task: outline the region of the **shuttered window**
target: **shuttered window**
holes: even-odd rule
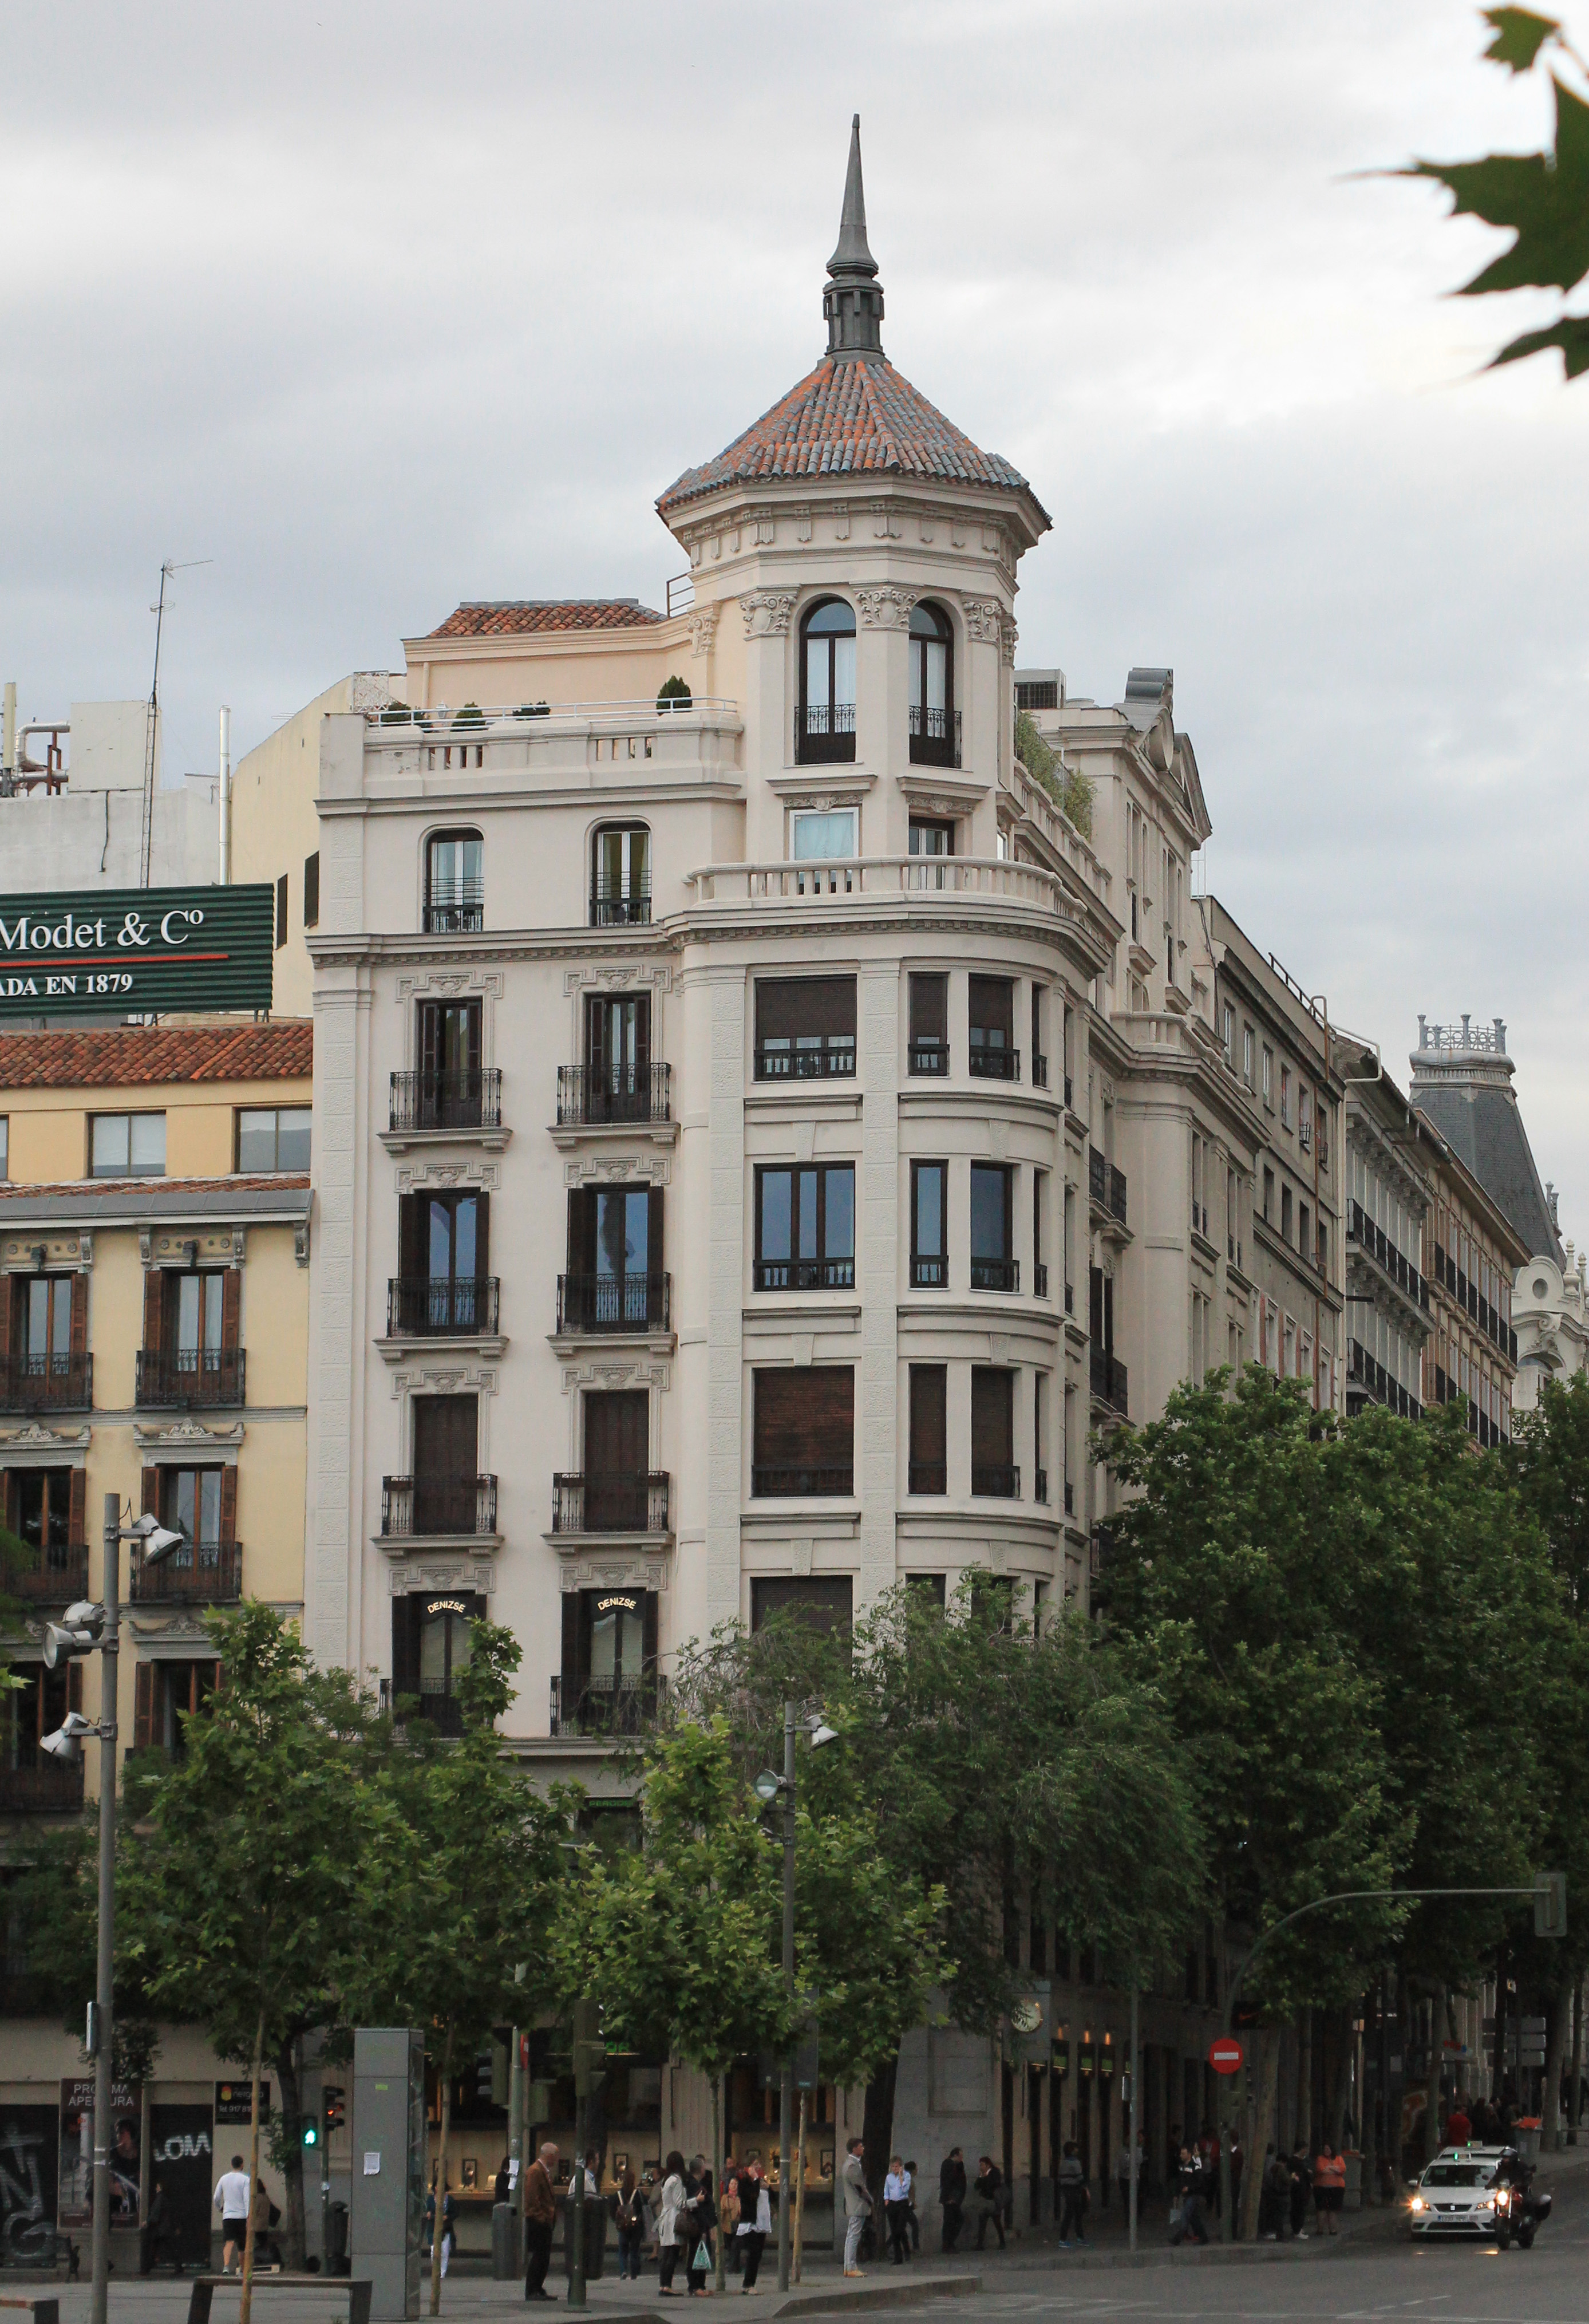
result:
[[[944,1365],[912,1365],[909,1369],[909,1464],[908,1489],[912,1494],[941,1494],[947,1491],[946,1436],[947,1370]]]
[[[758,1370],[754,1375],[754,1406],[752,1491],[757,1496],[813,1497],[851,1494],[853,1488],[854,1439],[854,1371],[849,1365]]]

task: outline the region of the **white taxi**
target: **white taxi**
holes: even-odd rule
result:
[[[1410,2223],[1413,2236],[1431,2240],[1459,2236],[1496,2237],[1498,2231],[1495,2195],[1497,2170],[1505,2150],[1500,2146],[1468,2146],[1443,2149],[1421,2174],[1410,2200]]]

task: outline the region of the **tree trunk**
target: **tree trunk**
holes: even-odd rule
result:
[[[1243,2171],[1241,2215],[1238,2225],[1239,2241],[1255,2242],[1268,2145],[1272,2141],[1280,2058],[1280,2028],[1264,2028],[1258,2035],[1261,2045],[1255,2109]]]
[[[722,2294],[725,2283],[724,2222],[722,2215],[721,2181],[724,2157],[721,2131],[723,2078],[720,2072],[712,2077],[712,2155],[708,2165],[712,2193],[712,2206],[718,2216],[713,2242],[713,2279],[715,2292]]]
[[[255,2225],[256,2197],[259,2175],[260,2121],[259,2117],[261,2070],[265,2024],[262,2009],[258,2021],[252,2063],[249,2201],[241,2284],[240,2324],[250,2324],[256,2233]]]
[[[1573,2036],[1571,2060],[1571,2076],[1567,2107],[1568,2143],[1576,2145],[1581,2112],[1581,2100],[1584,2058],[1584,1993],[1582,1975],[1575,1976],[1573,1989]]]
[[[1555,2152],[1562,2145],[1560,2098],[1564,2064],[1567,2050],[1572,2010],[1573,1987],[1565,1973],[1552,2000],[1544,2084],[1540,2143],[1542,2151]]]
[[[879,2228],[883,2218],[882,2191],[891,2151],[898,2061],[896,2051],[867,2085],[863,2115],[864,2174],[874,2202],[873,2217]],[[878,2243],[878,2256],[882,2256],[882,2245]]]
[[[1440,2148],[1440,2095],[1447,1997],[1444,1987],[1436,1987],[1429,2003],[1429,2043],[1426,2071],[1426,2106],[1424,2126],[1424,2153],[1426,2164],[1434,2161]]]
[[[1294,2144],[1301,2143],[1310,2157],[1313,2152],[1312,2118],[1313,2022],[1311,2009],[1302,2008],[1297,2019],[1299,2058]]]
[[[439,2315],[442,2277],[441,2271],[445,2228],[447,2145],[450,2129],[450,2072],[453,2046],[453,2026],[449,2019],[445,2034],[441,2071],[441,2107],[439,2149],[436,2174],[432,2241],[429,2314]],[[583,2171],[583,2155],[575,2154],[574,2170]]]
[[[285,2189],[285,2227],[283,2255],[286,2270],[294,2273],[304,2272],[306,2256],[306,2214],[303,2156],[301,2088],[301,2036],[281,2043],[274,2058],[280,2092],[282,2157]]]

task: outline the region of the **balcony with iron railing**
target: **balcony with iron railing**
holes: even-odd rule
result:
[[[649,925],[652,916],[651,876],[649,871],[636,872],[620,881],[597,880],[592,886],[589,925],[593,927],[635,927]]]
[[[914,1038],[910,1041],[908,1050],[908,1072],[912,1076],[945,1077],[950,1074],[950,1051],[947,1043],[934,1038]]]
[[[946,1255],[913,1254],[910,1262],[910,1287],[945,1289],[949,1288],[949,1266]]]
[[[483,882],[466,880],[455,883],[449,893],[430,896],[423,906],[423,932],[428,934],[456,935],[482,932],[483,926]]]
[[[1019,1293],[1019,1260],[1014,1258],[979,1257],[973,1255],[969,1261],[969,1282],[971,1290],[1002,1293]]]
[[[666,1680],[649,1671],[631,1677],[567,1677],[554,1674],[550,1681],[549,1729],[553,1738],[596,1738],[638,1736],[654,1721],[666,1693]]]
[[[0,1596],[25,1604],[69,1603],[87,1597],[88,1583],[88,1551],[86,1545],[56,1542],[40,1547],[32,1544],[33,1556],[30,1562],[0,1554]]]
[[[90,1410],[93,1400],[93,1355],[85,1353],[22,1351],[0,1356],[0,1413],[32,1415],[46,1411]]]
[[[0,1766],[0,1812],[70,1813],[81,1810],[84,1795],[84,1766],[81,1759],[71,1765],[46,1759],[31,1766]]]
[[[383,1477],[381,1534],[387,1538],[474,1537],[494,1536],[497,1530],[497,1478],[493,1475],[445,1475]]]
[[[803,1259],[755,1261],[754,1286],[758,1292],[778,1290],[831,1290],[854,1288],[856,1266],[853,1256],[816,1259]]]
[[[555,1474],[552,1530],[555,1535],[622,1535],[665,1536],[670,1531],[670,1478],[667,1472],[585,1472]]]
[[[498,1334],[500,1279],[493,1277],[417,1277],[389,1278],[387,1332],[389,1338],[470,1338]]]
[[[237,1408],[245,1403],[246,1352],[243,1349],[205,1348],[137,1351],[135,1360],[135,1403],[142,1408]]]
[[[441,1132],[495,1131],[501,1129],[501,1068],[480,1067],[454,1071],[424,1069],[390,1074],[390,1130],[395,1133],[419,1134]]]
[[[152,1564],[145,1565],[141,1546],[134,1545],[130,1561],[129,1598],[132,1602],[148,1604],[215,1604],[234,1602],[241,1599],[241,1543],[191,1542]]]
[[[757,1081],[853,1078],[856,1069],[856,1046],[854,1034],[833,1034],[759,1045],[754,1052],[754,1072]]]
[[[671,1120],[671,1065],[666,1063],[559,1066],[556,1120],[558,1127],[600,1127],[665,1123]]]
[[[1112,1166],[1102,1153],[1093,1147],[1088,1152],[1088,1186],[1091,1202],[1124,1227],[1127,1222],[1127,1182],[1125,1174]]]
[[[756,1463],[752,1465],[752,1498],[802,1498],[849,1497],[853,1494],[854,1483],[853,1462],[826,1464]]]
[[[971,1472],[971,1489],[973,1497],[1007,1499],[1020,1499],[1020,1470],[1017,1464],[980,1462],[973,1459]]]
[[[926,1462],[912,1460],[908,1463],[907,1485],[909,1493],[914,1496],[941,1496],[947,1494],[947,1467],[944,1462]]]
[[[852,703],[797,705],[794,715],[794,755],[797,763],[831,763],[854,761],[856,755],[856,706]]]
[[[1412,1304],[1427,1314],[1430,1305],[1429,1280],[1365,1213],[1355,1199],[1348,1205],[1346,1233],[1348,1246],[1363,1252]]]
[[[571,1273],[558,1277],[556,1333],[559,1338],[670,1331],[671,1277],[666,1274],[626,1273],[615,1274]]]
[[[1089,1351],[1089,1379],[1092,1396],[1124,1417],[1128,1414],[1128,1382],[1126,1365],[1110,1351],[1094,1344]]]
[[[968,1055],[968,1071],[971,1077],[1013,1082],[1020,1081],[1020,1049],[978,1043],[973,1035]]]
[[[909,705],[909,762],[958,768],[961,765],[962,719],[960,712],[919,704]]]
[[[398,1713],[397,1722],[400,1731],[405,1731],[410,1723],[422,1720],[428,1724],[439,1738],[451,1740],[460,1738],[464,1730],[461,1700],[448,1689],[445,1679],[421,1679],[418,1690],[397,1692],[396,1703],[404,1706]]]

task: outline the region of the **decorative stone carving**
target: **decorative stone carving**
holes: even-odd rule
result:
[[[809,542],[812,538],[812,512],[809,504],[797,504],[791,512],[795,522],[797,540],[803,543]]]
[[[27,1273],[38,1270],[37,1250],[41,1247],[45,1252],[44,1266],[56,1270],[83,1271],[92,1266],[92,1239],[88,1234],[52,1232],[43,1230],[34,1232],[24,1231],[5,1240],[4,1254],[4,1270],[8,1273]]]
[[[642,1356],[631,1361],[605,1357],[562,1365],[562,1392],[567,1396],[586,1388],[618,1388],[626,1387],[652,1388],[663,1394],[670,1384],[670,1366],[666,1361]]]
[[[660,1595],[668,1590],[666,1560],[618,1553],[601,1555],[580,1555],[567,1558],[560,1573],[560,1591],[571,1595],[583,1589],[643,1589]]]
[[[86,1425],[78,1429],[51,1430],[34,1419],[10,1432],[0,1432],[0,1460],[9,1462],[19,1459],[59,1460],[74,1451],[86,1452],[90,1440],[90,1429]]]
[[[907,628],[916,595],[914,591],[894,585],[859,589],[856,593],[863,625],[874,628],[902,630]]]
[[[850,513],[848,502],[833,503],[829,512],[834,522],[835,537],[838,540],[848,540],[850,535]]]
[[[1018,639],[1018,628],[1013,618],[1005,617],[1000,625],[1000,645],[1001,659],[1006,666],[1013,667],[1015,661]]]
[[[565,970],[564,987],[565,997],[573,998],[589,988],[623,989],[638,983],[649,984],[659,993],[670,991],[672,984],[672,968],[665,964],[648,966],[620,965],[588,965]]]
[[[565,1166],[565,1184],[575,1187],[591,1184],[639,1182],[666,1186],[670,1181],[670,1157],[663,1154],[647,1157],[598,1156],[568,1162]]]
[[[693,611],[688,614],[686,623],[691,638],[691,650],[693,658],[703,658],[712,651],[721,607],[714,604]]]
[[[996,642],[999,640],[1002,609],[997,601],[967,597],[961,600],[969,637],[975,642]]]
[[[395,1597],[433,1590],[462,1591],[488,1596],[494,1593],[495,1570],[493,1562],[471,1560],[463,1555],[423,1561],[399,1561],[390,1566],[388,1579],[389,1595]]]
[[[783,637],[787,634],[796,595],[794,591],[757,590],[741,595],[739,601],[744,619],[746,638]]]
[[[198,1260],[241,1268],[244,1259],[246,1234],[242,1225],[214,1229],[197,1226],[186,1229],[179,1223],[171,1228],[139,1227],[140,1254],[145,1271],[162,1267],[183,1265],[188,1243],[195,1244]]]
[[[396,1176],[396,1192],[400,1195],[415,1191],[466,1187],[490,1193],[498,1189],[500,1183],[500,1166],[493,1162],[454,1163],[434,1162],[398,1169]]]
[[[296,1226],[294,1231],[294,1252],[296,1263],[302,1267],[308,1268],[310,1259],[310,1223],[306,1219]]]
[[[242,1421],[228,1426],[207,1427],[191,1416],[185,1416],[169,1424],[133,1424],[134,1443],[145,1462],[188,1460],[197,1456],[207,1460],[219,1458],[229,1465],[234,1463],[245,1433]]]

